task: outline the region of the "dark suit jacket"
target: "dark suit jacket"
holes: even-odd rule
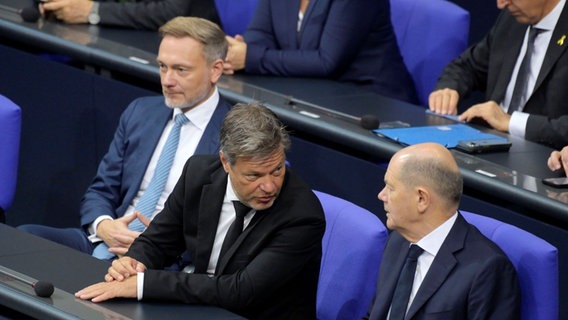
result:
[[[504,98],[506,89],[511,77],[523,40],[527,25],[518,23],[508,11],[504,10],[499,17],[496,23],[485,38],[471,47],[449,65],[445,69],[437,85],[437,89],[448,88],[456,89],[462,98],[475,90],[485,91],[486,99],[500,103]],[[566,87],[568,80],[568,55],[566,51],[568,40],[562,44],[558,43],[559,39],[568,34],[568,6],[565,6],[553,33],[532,95],[527,102],[523,111],[530,114],[527,124],[525,139],[559,148],[568,145],[568,91]]]
[[[309,187],[288,169],[280,194],[271,208],[257,212],[251,222],[234,244],[219,261],[214,276],[207,275],[206,271],[213,245],[228,178],[217,155],[202,155],[190,157],[182,176],[167,201],[164,210],[155,217],[151,225],[132,245],[127,255],[141,261],[150,269],[145,272],[143,294],[145,299],[162,299],[220,306],[251,319],[316,319],[316,296],[322,249],[321,243],[325,227],[325,220],[320,203]],[[166,266],[187,248],[196,270],[194,274],[156,270]]]
[[[324,77],[336,80],[352,82],[384,95],[411,102],[417,101],[413,83],[401,57],[390,19],[390,5],[388,0],[324,0],[310,1],[304,17],[300,33],[297,32],[298,11],[300,1],[260,0],[254,16],[244,36],[247,44],[246,72],[258,74],[305,77]]]
[[[520,293],[515,270],[505,254],[492,242],[484,236],[473,226],[466,222],[459,213],[457,219],[441,247],[422,283],[408,311],[406,319],[442,319],[447,320],[470,319],[488,319],[503,320],[520,318]],[[392,232],[385,248],[379,272],[376,296],[366,318],[374,320],[385,319],[389,310],[397,280],[409,248],[409,242],[397,232]]]
[[[165,105],[163,96],[137,98],[126,109],[121,116],[117,130],[107,152],[99,165],[96,176],[83,197],[80,210],[81,218],[81,225],[85,227],[92,223],[98,216],[107,215],[117,219],[123,215],[137,193],[150,160],[164,128],[172,116],[172,110]],[[230,108],[230,104],[221,98],[211,118],[196,149],[194,154],[216,154],[219,150],[219,133],[223,119]]]
[[[121,4],[116,1],[102,1],[99,8],[100,24],[105,25],[124,27],[130,28],[156,30],[161,26],[171,19],[178,16],[191,16],[205,18],[220,25],[220,19],[215,6],[214,0],[157,0],[147,1],[138,0]]]

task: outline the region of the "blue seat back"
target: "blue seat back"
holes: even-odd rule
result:
[[[323,207],[326,220],[326,229],[323,239],[323,251],[317,297],[317,319],[322,320],[360,319],[366,312],[375,293],[379,266],[384,248],[388,235],[386,228],[376,215],[350,202],[322,192],[315,191]]]
[[[517,271],[522,296],[521,313],[521,320],[541,320],[558,319],[559,287],[558,252],[557,248],[540,238],[526,231],[495,219],[464,211],[460,211],[466,220],[475,226],[487,237],[497,244],[509,258]]]
[[[8,210],[12,203],[15,194],[18,165],[21,125],[21,111],[20,107],[6,97],[0,95],[0,212]]]
[[[221,21],[221,26],[227,35],[234,36],[237,34],[243,34],[252,18],[257,6],[258,0],[215,0],[216,7]]]
[[[466,49],[468,42],[470,19],[469,13],[454,3],[443,0],[390,0],[391,8],[391,19],[399,47],[406,66],[413,79],[420,103],[424,105],[428,105],[428,96],[433,89],[444,67]]]

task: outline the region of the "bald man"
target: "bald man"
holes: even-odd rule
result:
[[[385,186],[377,197],[383,202],[387,218],[386,225],[392,231],[384,252],[380,268],[376,295],[364,319],[430,319],[434,313],[440,319],[520,319],[520,291],[514,267],[500,248],[484,236],[473,226],[467,223],[458,211],[463,182],[459,169],[451,153],[440,144],[426,143],[406,147],[395,154],[390,161],[384,180]],[[417,251],[416,271],[409,271],[411,284],[405,299],[399,299],[402,290],[397,285],[409,251]]]

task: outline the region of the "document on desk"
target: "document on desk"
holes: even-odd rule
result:
[[[447,125],[414,127],[381,129],[374,130],[375,134],[392,140],[404,146],[427,142],[434,142],[443,145],[449,149],[454,148],[458,145],[459,141],[470,140],[499,139],[507,141],[504,137],[480,131],[465,124],[451,124]]]

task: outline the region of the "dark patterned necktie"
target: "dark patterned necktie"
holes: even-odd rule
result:
[[[417,264],[417,260],[424,250],[416,245],[411,245],[408,252],[405,263],[400,274],[394,294],[392,302],[389,320],[403,320],[405,316],[414,279]]]
[[[535,28],[531,26],[529,32],[529,37],[527,43],[527,49],[520,66],[509,106],[508,113],[511,114],[515,111],[523,110],[522,108],[528,99],[528,80],[530,72],[531,59],[533,54],[534,48],[534,43],[536,38],[542,29]]]

